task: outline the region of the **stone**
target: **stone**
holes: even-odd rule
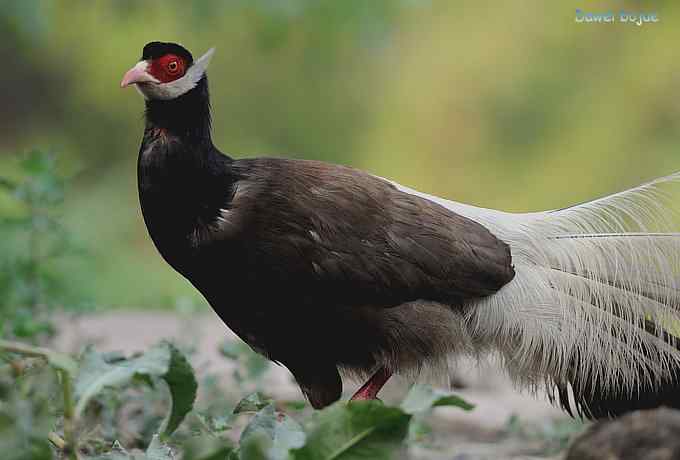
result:
[[[575,440],[568,452],[566,460],[663,460],[680,459],[680,411],[667,408],[660,408],[652,410],[637,411],[614,420],[603,420],[594,424],[582,435]]]

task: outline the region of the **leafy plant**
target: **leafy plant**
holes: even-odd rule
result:
[[[112,363],[91,349],[87,349],[78,363],[69,356],[42,348],[28,346],[12,342],[0,341],[0,350],[15,355],[42,360],[57,372],[62,393],[62,417],[63,437],[53,432],[48,436],[52,443],[63,451],[66,458],[77,459],[79,450],[78,435],[83,426],[86,410],[91,401],[106,388],[119,387],[137,378],[150,385],[154,385],[154,379],[161,379],[166,382],[171,398],[171,408],[167,416],[158,428],[158,440],[165,440],[174,432],[186,415],[192,409],[195,398],[197,386],[193,371],[184,357],[172,344],[164,342],[141,355]]]
[[[253,351],[248,345],[241,341],[227,340],[220,345],[219,351],[223,356],[236,362],[238,365],[233,372],[233,376],[237,384],[242,388],[250,384],[259,385],[261,378],[270,366],[270,362],[261,355]]]
[[[55,262],[78,251],[69,233],[61,223],[59,217],[64,198],[64,182],[57,171],[56,155],[35,150],[19,158],[15,174],[0,177],[0,204],[4,210],[0,219],[0,305],[2,313],[4,332],[16,337],[33,339],[54,332],[51,323],[45,318],[48,310],[65,299],[69,290],[63,274],[55,267]]]
[[[54,453],[69,460],[174,460],[180,452],[184,460],[231,460],[386,459],[405,442],[412,422],[435,407],[446,405],[469,410],[473,407],[454,395],[422,386],[415,386],[400,407],[388,407],[377,401],[339,402],[299,420],[279,410],[274,401],[260,393],[250,394],[237,403],[231,411],[218,417],[205,417],[194,409],[197,387],[194,371],[182,353],[172,344],[163,342],[140,354],[127,358],[114,354],[101,354],[88,347],[78,360],[49,349],[0,340],[0,351],[13,363],[23,363],[2,368],[0,374],[0,445],[13,446],[11,460],[51,459]],[[144,451],[94,435],[88,429],[99,423],[95,418],[103,414],[99,407],[108,392],[134,386],[153,388],[157,394],[161,383],[167,388],[170,403],[165,417],[154,426],[154,433]],[[178,429],[189,413],[201,423],[191,430]],[[239,435],[233,422],[240,417],[248,417],[247,423]],[[32,417],[38,417],[41,423],[33,423]],[[42,380],[27,384],[40,375]],[[11,379],[21,384],[12,386]]]
[[[120,386],[136,378],[142,379],[153,386],[151,378],[160,378],[166,382],[171,396],[171,409],[159,429],[161,439],[165,439],[175,431],[188,412],[192,409],[196,397],[197,385],[193,371],[186,359],[175,346],[166,341],[144,353],[136,357],[116,363],[107,363],[103,356],[95,352],[91,348],[87,349],[82,359],[80,368],[75,380],[75,395],[77,402],[74,409],[76,419],[81,417],[90,401],[105,388]]]

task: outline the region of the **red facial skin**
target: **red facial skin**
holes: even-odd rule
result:
[[[168,83],[180,78],[185,74],[186,68],[186,63],[182,58],[173,54],[167,54],[159,58],[152,60],[147,71],[151,75],[162,83]]]

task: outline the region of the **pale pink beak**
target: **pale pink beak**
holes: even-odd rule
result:
[[[140,61],[125,74],[120,84],[121,88],[123,88],[132,84],[153,82],[158,83],[159,81],[147,72],[148,65],[148,61]]]

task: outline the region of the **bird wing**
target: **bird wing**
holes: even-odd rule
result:
[[[301,294],[300,301],[312,304],[335,302],[341,305],[395,306],[411,300],[423,299],[451,303],[492,294],[514,277],[509,248],[482,225],[428,200],[401,191],[389,182],[354,169],[320,162],[277,159],[238,160],[234,167],[241,179],[235,185],[232,199],[219,218],[218,240],[232,240],[231,251],[241,251],[245,266],[238,268],[243,272],[263,280],[275,289],[278,283],[287,290],[294,289]]]

